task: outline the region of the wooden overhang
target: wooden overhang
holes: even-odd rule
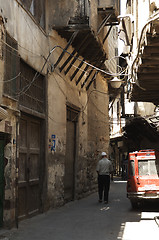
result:
[[[105,64],[104,64],[106,57],[106,55],[103,50],[102,46],[88,26],[83,26],[83,29],[82,27],[78,25],[77,28],[73,26],[73,27],[58,28],[56,30],[61,37],[65,38],[68,42],[68,43],[64,50],[59,57],[54,67],[58,65],[60,72],[63,72],[66,76],[75,64],[77,66],[74,70],[73,74],[71,75],[70,80],[71,81],[75,80],[76,85],[80,85],[81,89],[86,88],[86,90],[88,90],[93,82],[96,80],[96,77],[100,69],[105,70]],[[69,53],[67,58],[63,64],[59,64],[63,57],[66,53],[67,50],[70,45],[75,49],[71,52],[68,51]],[[84,69],[81,72],[77,79],[75,78],[82,68],[83,65],[85,65]],[[97,69],[96,71],[95,68],[91,67],[88,64],[95,66]],[[85,73],[88,73],[87,77],[85,77]],[[79,63],[75,62],[80,59]],[[86,62],[89,63],[85,64]]]
[[[77,68],[71,76],[70,80],[73,81],[78,72],[82,67],[85,61],[94,66],[98,68],[95,72],[93,68],[91,69],[87,64],[81,74],[76,81],[76,85],[81,84],[81,88],[85,87],[87,91],[93,82],[94,82],[99,71],[99,69],[107,70],[105,64],[106,54],[103,48],[103,44],[104,44],[106,39],[107,39],[113,25],[117,25],[119,23],[113,7],[108,9],[106,8],[98,8],[98,14],[100,14],[101,23],[99,24],[96,35],[91,27],[89,21],[89,16],[79,15],[80,16],[71,17],[67,25],[68,26],[54,26],[53,29],[56,30],[61,37],[66,39],[68,43],[64,50],[61,54],[54,67],[58,65],[60,72],[64,72],[65,76],[68,73],[78,58],[82,59]],[[107,33],[102,42],[99,40],[98,35],[105,25],[110,26],[110,27]],[[71,45],[74,49],[63,64],[59,64],[70,45]],[[84,77],[84,73],[88,70],[89,74],[85,79]]]
[[[137,84],[134,84],[132,90],[131,96],[131,100],[134,101],[151,102],[157,105],[159,104],[159,34],[158,25],[154,24],[151,28],[150,32],[146,34],[146,43],[143,47],[142,53],[140,55],[140,63],[137,70]],[[154,33],[155,30],[155,35]]]
[[[65,40],[69,41],[71,37],[74,32],[77,32],[77,34],[73,41],[71,45],[75,49],[79,56],[81,56],[87,61],[99,68],[105,69],[105,67],[104,62],[106,58],[106,54],[104,53],[103,48],[101,44],[96,37],[93,32],[87,24],[80,24],[74,25],[71,24],[70,26],[61,28],[55,28],[55,29],[61,37],[67,39]]]
[[[126,124],[124,128],[123,129],[125,138],[128,140],[131,140],[135,142],[139,142],[143,140],[143,138],[146,138],[152,142],[154,142],[158,140],[159,138],[158,124],[159,120],[155,122],[154,123],[151,119],[155,118],[155,116],[152,116],[146,119],[142,117],[135,117],[130,119],[126,121]]]

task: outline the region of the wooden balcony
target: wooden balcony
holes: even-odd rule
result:
[[[87,61],[88,61],[92,64],[100,68],[105,69],[104,60],[105,62],[106,55],[103,49],[103,47],[101,41],[99,41],[98,36],[98,30],[102,30],[100,28],[109,23],[112,21],[115,23],[117,22],[115,16],[115,10],[114,5],[110,4],[108,8],[103,8],[100,1],[96,6],[99,10],[97,12],[95,8],[94,11],[97,15],[96,16],[96,20],[98,19],[98,15],[99,13],[102,17],[99,23],[98,24],[99,29],[95,29],[93,23],[92,25],[92,21],[90,25],[90,20],[91,16],[89,15],[91,11],[90,10],[92,2],[91,2],[87,0],[78,0],[77,2],[76,9],[72,10],[63,9],[67,12],[67,21],[60,23],[54,24],[53,29],[56,30],[61,37],[66,39],[69,42],[74,33],[77,33],[73,40],[71,44],[75,49],[78,53],[81,56]],[[104,17],[108,18],[108,22],[102,22]],[[115,3],[114,4],[119,1],[111,1]],[[68,17],[68,11],[70,11],[69,14],[70,14]],[[111,14],[110,18],[109,14]],[[64,15],[64,13],[61,14]],[[106,2],[108,1],[103,1]]]
[[[146,43],[143,47],[142,53],[140,55],[140,59],[139,57],[140,63],[137,69],[137,80],[138,84],[134,84],[133,87],[131,96],[131,100],[133,101],[152,102],[156,104],[159,104],[159,93],[158,95],[159,89],[159,38],[158,23],[157,25],[153,25],[150,32],[146,34]],[[155,30],[155,34],[153,34],[154,32],[154,28]]]

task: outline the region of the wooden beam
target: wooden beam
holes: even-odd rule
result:
[[[70,79],[71,79],[71,82],[76,75],[84,63],[85,59],[83,59],[82,63],[81,61],[79,65],[72,75]]]
[[[86,72],[89,67],[89,65],[86,65],[86,66],[81,74],[76,82],[76,85],[78,85],[78,84]]]
[[[89,32],[85,37],[80,43],[76,49],[75,48],[71,54],[60,68],[60,72],[62,72],[62,71],[71,60],[73,57],[74,59],[75,53],[77,53],[84,44],[85,46],[85,41],[87,45],[89,41],[87,41],[89,36]]]
[[[73,50],[71,54],[70,56],[69,54],[69,57],[67,59],[59,69],[61,73],[62,71],[66,66],[69,62],[70,61],[72,61],[70,60],[74,57],[73,56],[76,52],[76,50]]]
[[[96,71],[93,76],[91,80],[87,86],[86,89],[87,91],[89,88],[96,78],[97,75],[99,71]]]
[[[75,31],[72,35],[66,46],[62,52],[58,59],[54,65],[54,68],[56,68],[58,64],[59,64],[63,57],[66,52],[65,52],[69,47],[70,46],[77,35],[78,33],[78,31]]]
[[[82,82],[81,87],[82,89],[87,82],[92,73],[94,69],[91,69],[90,72],[83,83]]]
[[[72,66],[75,62],[79,56],[79,54],[77,53],[74,58],[71,62],[67,69],[66,68],[65,75],[68,73]]]

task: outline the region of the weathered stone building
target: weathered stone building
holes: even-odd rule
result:
[[[125,32],[128,37],[130,45],[130,51],[128,60],[131,65],[129,63],[129,71],[131,78],[130,82],[131,84],[131,89],[129,93],[129,97],[135,104],[135,112],[134,112],[136,119],[128,121],[126,128],[127,136],[133,140],[134,146],[137,150],[145,148],[153,148],[158,149],[159,140],[158,135],[158,109],[159,99],[158,90],[159,86],[158,77],[158,52],[159,46],[158,42],[159,12],[159,1],[157,0],[155,1],[127,1],[127,13],[129,17],[124,19],[126,26]],[[138,133],[138,137],[134,141],[136,133]],[[141,15],[140,10],[143,9],[143,13]],[[134,132],[134,126],[137,129]]]
[[[4,1],[0,0],[1,19],[0,24],[0,65],[1,103],[0,121],[1,180],[1,200],[0,205],[1,219],[0,224],[6,226],[18,225],[19,220],[33,216],[50,208],[63,205],[67,201],[80,198],[96,190],[96,165],[99,153],[104,150],[108,152],[109,142],[109,131],[108,108],[109,101],[108,82],[110,75],[109,67],[105,68],[105,60],[115,56],[115,51],[109,51],[109,45],[113,46],[116,41],[116,31],[112,33],[112,29],[118,24],[119,5],[118,1],[97,1],[79,0],[75,1],[25,0]]]
[[[114,112],[120,116],[119,123],[122,122],[122,129],[118,128],[118,133],[112,142],[112,148],[116,154],[115,158],[118,159],[118,164],[120,167],[119,171],[121,174],[122,161],[127,159],[129,152],[144,149],[158,149],[159,139],[158,127],[159,125],[158,111],[159,97],[158,91],[159,87],[158,69],[159,51],[159,1],[147,0],[126,0],[125,13],[123,13],[119,16],[120,20],[120,38],[124,41],[125,45],[122,55],[125,57],[125,63],[127,63],[128,75],[122,83],[121,94],[117,96],[115,104],[118,102],[118,111]],[[113,126],[117,125],[116,124],[115,120]],[[119,132],[120,130],[121,136],[119,136]]]

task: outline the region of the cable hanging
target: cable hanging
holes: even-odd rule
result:
[[[19,96],[25,93],[30,87],[35,80],[39,77],[48,61],[48,60],[50,56],[54,51],[56,48],[60,48],[61,49],[70,55],[74,58],[84,63],[92,68],[97,71],[103,73],[107,75],[114,76],[120,76],[122,75],[127,76],[129,75],[125,73],[126,71],[126,69],[125,69],[122,71],[118,73],[111,73],[97,67],[87,62],[80,58],[75,56],[68,51],[63,48],[59,45],[55,45],[50,51],[39,73],[38,71],[37,71],[34,76],[30,83],[26,86],[19,92],[15,95]],[[9,44],[5,43],[5,44],[13,49],[13,50],[18,51],[18,50],[10,46]],[[112,59],[108,60],[108,61],[112,61],[110,60]],[[118,56],[114,57],[117,58],[117,57]],[[119,57],[121,57],[120,55]]]

